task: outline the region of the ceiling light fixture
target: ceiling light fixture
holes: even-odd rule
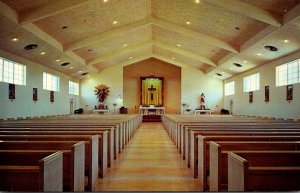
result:
[[[58,62],[61,60],[59,59],[54,60],[57,62]]]
[[[129,59],[132,59],[134,57],[130,56]]]
[[[65,62],[60,65],[62,66],[66,66],[70,64],[70,62]]]
[[[240,29],[237,25],[235,28],[236,30],[240,30]]]
[[[189,21],[187,21],[186,24],[189,25],[192,23]]]
[[[114,25],[118,23],[117,21],[114,21],[112,22]]]
[[[16,42],[17,40],[18,42],[18,38],[13,38],[12,41]]]
[[[128,45],[125,43],[122,45],[125,47]]]
[[[67,29],[69,27],[67,26],[62,26],[62,29]]]
[[[284,42],[285,43],[289,43],[289,40],[285,39]]]
[[[264,47],[264,48],[269,51],[275,52],[278,51],[278,48],[277,48],[273,46],[268,46],[270,45]]]
[[[88,74],[88,72],[83,73],[80,75],[84,75],[83,76]]]
[[[199,0],[195,0],[196,5],[197,4],[200,4],[202,2]]]
[[[242,67],[242,65],[238,63],[233,63],[233,65],[235,65],[237,67]]]
[[[45,55],[45,52],[42,52],[39,54],[44,55]]]
[[[75,67],[71,66],[70,69],[73,69]]]
[[[83,71],[78,71],[78,73],[81,73]]]
[[[36,44],[30,44],[28,45],[27,45],[23,48],[26,50],[30,50],[35,49],[39,46]]]
[[[103,0],[104,3],[108,2],[108,0]]]
[[[258,56],[261,56],[261,53],[257,53]]]
[[[179,44],[176,45],[179,47],[181,47],[181,45]]]
[[[223,75],[219,73],[215,73],[217,74],[216,75],[221,76]]]

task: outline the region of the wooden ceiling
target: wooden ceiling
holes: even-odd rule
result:
[[[0,23],[1,27],[0,36],[0,49],[13,53],[69,75],[80,79],[86,76],[80,75],[84,72],[95,73],[104,68],[115,65],[127,65],[151,58],[155,58],[179,66],[189,65],[199,69],[210,76],[224,79],[279,58],[300,51],[300,0],[40,0],[36,1],[28,0],[0,0]],[[32,43],[37,44],[38,48],[30,51],[24,50],[24,46]],[[278,47],[278,52],[272,52],[265,49],[267,45]],[[59,65],[65,62],[70,62],[69,66],[63,67]],[[240,63],[242,67],[236,67],[232,63]],[[18,41],[11,40],[18,37]],[[223,76],[216,76],[218,72]],[[41,52],[46,52],[42,56]]]

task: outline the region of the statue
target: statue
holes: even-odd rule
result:
[[[205,109],[205,97],[204,93],[201,94],[200,103],[200,109]]]

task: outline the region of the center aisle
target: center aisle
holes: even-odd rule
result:
[[[136,132],[129,145],[128,144],[118,160],[114,162],[113,167],[108,170],[107,176],[103,179],[99,179],[99,182],[96,191],[199,191],[199,186],[197,180],[193,178],[189,170],[177,151],[176,147],[171,140],[161,123],[143,123]]]

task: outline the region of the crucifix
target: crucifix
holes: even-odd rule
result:
[[[153,86],[152,84],[150,88],[147,89],[150,91],[150,96],[151,102],[152,102],[154,98],[153,95],[154,91],[156,91],[156,87],[155,89]]]

